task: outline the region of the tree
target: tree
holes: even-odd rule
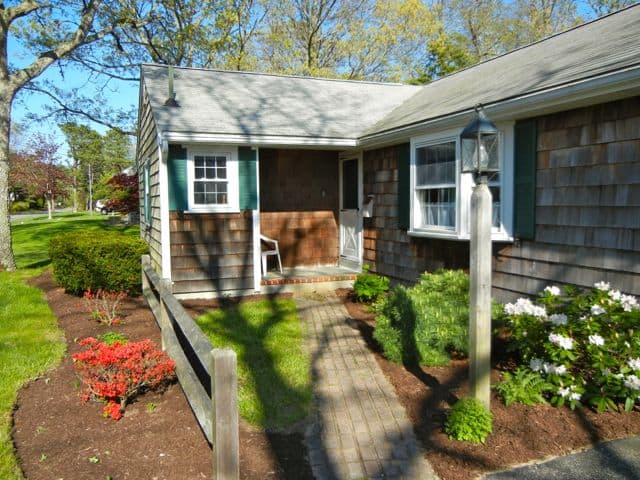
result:
[[[9,182],[13,191],[18,189],[31,196],[42,197],[45,201],[49,218],[51,218],[55,205],[56,198],[67,193],[70,180],[69,176],[66,172],[58,163],[58,154],[59,146],[52,138],[37,133],[29,142],[28,151],[16,153],[11,156],[12,161]]]
[[[577,6],[575,0],[517,0],[515,6],[514,24],[511,28],[513,37],[513,47],[529,44],[583,22],[582,18],[577,15]]]
[[[69,122],[59,126],[65,136],[69,146],[70,168],[72,179],[72,197],[73,211],[78,212],[80,203],[87,205],[86,201],[89,193],[93,188],[94,178],[100,178],[103,168],[103,138],[98,132],[85,125]],[[88,205],[87,209],[91,209],[93,205]]]
[[[107,183],[110,189],[105,207],[118,212],[127,214],[131,213],[135,213],[139,211],[139,185],[138,176],[134,174],[130,175],[124,173],[120,173],[112,177]]]
[[[82,46],[90,45],[116,33],[124,26],[128,28],[138,28],[140,24],[132,20],[128,14],[130,10],[125,4],[125,0],[106,2],[99,0],[59,0],[52,2],[34,0],[10,1],[0,1],[0,266],[10,271],[15,270],[16,266],[11,243],[11,228],[9,218],[8,183],[9,171],[9,152],[12,104],[17,94],[50,67],[62,59],[67,58]],[[8,45],[10,35],[25,49],[32,53],[32,57],[24,67],[16,67],[10,63]],[[119,15],[97,15],[106,11],[119,12]]]
[[[609,14],[636,3],[636,0],[589,0],[588,3],[592,9],[597,18]]]

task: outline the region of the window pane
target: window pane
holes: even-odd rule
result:
[[[421,217],[423,226],[433,226],[442,227],[450,229],[455,227],[456,207],[455,203],[456,197],[455,188],[437,188],[435,189],[426,189],[418,191],[418,194],[421,207]]]
[[[216,205],[227,204],[227,182],[203,181],[194,182],[194,203],[203,205],[210,204]]]
[[[448,142],[440,144],[421,147],[416,150],[416,185],[420,186],[450,184],[455,184],[456,166],[456,142]]]

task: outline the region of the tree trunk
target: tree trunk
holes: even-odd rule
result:
[[[9,209],[9,187],[8,183],[9,175],[9,151],[10,129],[11,124],[10,117],[10,111],[12,100],[12,96],[8,91],[7,86],[0,86],[0,266],[9,271],[16,271],[16,265],[11,242],[11,229]]]
[[[47,195],[46,197],[48,213],[48,219],[52,219],[52,216],[54,204],[54,196],[52,195]]]

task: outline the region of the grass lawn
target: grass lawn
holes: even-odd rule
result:
[[[22,275],[0,271],[0,479],[22,478],[13,453],[13,446],[10,435],[11,413],[18,389],[27,381],[58,363],[65,350],[63,336],[56,323],[57,320],[50,310],[40,290],[26,285],[23,281]]]
[[[291,299],[265,300],[246,302],[231,308],[208,312],[195,320],[215,347],[229,347],[236,351],[238,366],[239,413],[248,422],[259,427],[271,429],[281,429],[305,418],[308,414],[312,396],[309,359],[303,347],[301,323],[297,314],[295,303]]]
[[[107,226],[107,217],[94,213],[63,213],[54,215],[53,220],[48,220],[46,216],[21,219],[12,222],[13,247],[18,269],[34,269],[34,274],[38,273],[50,264],[48,252],[48,243],[50,238],[59,234],[75,231],[118,231],[135,236],[139,236],[139,226]]]
[[[140,232],[137,227],[108,227],[105,216],[84,214],[57,214],[51,221],[44,217],[21,219],[12,223],[13,245],[19,271],[11,273],[0,271],[0,478],[4,480],[22,478],[14,456],[10,432],[11,411],[19,388],[25,383],[58,363],[64,354],[64,341],[55,317],[50,310],[41,291],[25,284],[25,280],[39,273],[49,265],[48,242],[52,236],[70,231],[87,230],[93,231],[116,230],[136,235]]]

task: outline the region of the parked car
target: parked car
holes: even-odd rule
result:
[[[106,204],[106,200],[97,200],[95,204],[95,211],[99,212],[104,215],[106,215],[113,212],[113,210],[112,209],[107,207]]]

